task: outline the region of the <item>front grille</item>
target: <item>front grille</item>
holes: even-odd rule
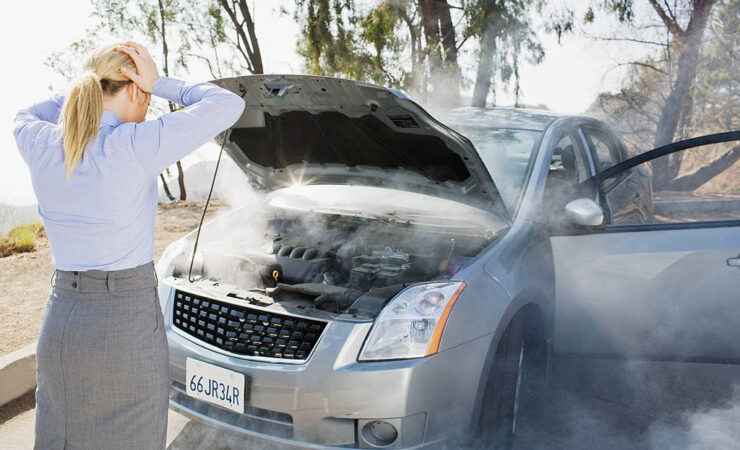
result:
[[[175,302],[173,310],[173,323],[175,327],[196,338],[226,351],[241,355],[298,360],[306,360],[326,326],[325,322],[283,315],[215,300],[177,290],[175,297]]]

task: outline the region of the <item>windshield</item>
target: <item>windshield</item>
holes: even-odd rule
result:
[[[506,225],[499,216],[469,205],[429,195],[386,188],[352,185],[299,185],[280,189],[268,194],[268,203],[271,207],[286,210],[355,216],[375,219],[387,222],[402,222],[422,226],[445,227],[468,230],[473,233],[489,234],[498,230]]]
[[[525,181],[528,165],[540,136],[542,132],[530,130],[498,128],[470,127],[460,126],[454,128],[469,139],[473,144],[494,181],[510,214],[516,210]]]

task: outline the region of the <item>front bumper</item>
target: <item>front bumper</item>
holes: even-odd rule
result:
[[[198,420],[252,436],[280,447],[322,448],[328,446],[355,448],[370,448],[375,447],[363,434],[364,425],[377,419],[391,423],[398,431],[398,438],[388,448],[418,448],[439,445],[456,434],[466,430],[472,416],[483,360],[490,342],[482,338],[426,358],[394,361],[357,362],[357,356],[372,323],[334,320],[329,323],[309,360],[302,364],[287,364],[246,359],[217,352],[199,345],[197,340],[171,327],[172,302],[168,300],[165,312],[169,349],[171,386],[170,407]],[[244,414],[238,414],[192,398],[185,394],[185,364],[188,357],[243,373],[250,379],[249,399]],[[170,298],[174,291],[164,288],[161,293]]]

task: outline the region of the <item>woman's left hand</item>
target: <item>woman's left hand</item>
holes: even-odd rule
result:
[[[123,74],[134,82],[143,92],[152,93],[154,83],[159,77],[158,70],[154,61],[147,50],[143,45],[128,40],[124,45],[116,47],[117,51],[128,54],[132,59],[136,66],[136,72],[124,66],[121,70]]]

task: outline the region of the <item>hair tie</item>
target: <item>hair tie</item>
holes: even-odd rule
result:
[[[83,73],[82,73],[80,78],[92,77],[95,80],[99,83],[102,81],[100,76],[92,70],[88,70]]]

